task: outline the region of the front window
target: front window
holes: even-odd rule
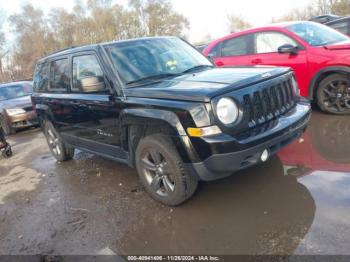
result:
[[[350,40],[350,38],[340,33],[333,29],[321,24],[310,22],[302,22],[304,23],[299,23],[291,25],[286,27],[286,29],[292,32],[297,35],[310,45],[315,46],[320,46],[324,45],[337,43],[345,41]]]
[[[31,95],[32,91],[32,85],[28,83],[28,84],[17,85],[5,86],[0,87],[0,101],[2,101],[16,98],[26,96]]]
[[[183,74],[185,72],[194,68],[208,67],[212,65],[207,59],[194,48],[182,40],[177,38],[155,38],[151,39],[144,39],[115,43],[108,46],[108,50],[112,61],[124,82],[129,85],[144,79],[149,79],[158,76],[165,76],[169,77]]]
[[[69,59],[66,58],[58,60],[52,62],[51,64],[51,68],[50,72],[51,76],[51,82],[49,88],[50,91],[67,91],[70,85],[70,80],[69,65],[68,60]]]
[[[260,54],[267,53],[273,53],[278,52],[278,48],[283,45],[288,44],[295,46],[299,46],[298,45],[294,40],[287,36],[283,34],[276,32],[265,32],[261,33],[256,34],[256,53]]]

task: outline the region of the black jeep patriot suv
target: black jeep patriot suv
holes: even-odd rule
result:
[[[71,48],[54,53],[38,61],[34,75],[34,91],[32,99],[51,152],[59,162],[73,158],[75,148],[94,153],[125,163],[132,167],[136,167],[142,184],[152,197],[166,205],[177,205],[189,198],[195,191],[199,180],[213,180],[227,176],[236,171],[266,160],[279,149],[299,137],[305,129],[310,116],[310,104],[298,96],[298,88],[292,71],[287,68],[265,67],[235,68],[214,68],[210,62],[194,48],[179,38],[171,37],[157,37],[123,41]]]

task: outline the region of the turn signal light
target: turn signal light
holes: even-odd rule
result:
[[[192,137],[201,137],[213,135],[220,134],[221,132],[220,128],[217,126],[208,126],[210,127],[198,128],[187,128],[187,133]]]

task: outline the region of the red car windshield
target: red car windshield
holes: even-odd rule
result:
[[[2,101],[30,95],[32,92],[32,86],[29,84],[24,84],[20,85],[14,85],[4,86],[0,87],[0,101]]]
[[[301,22],[303,23],[298,23],[286,27],[286,29],[292,32],[309,44],[313,46],[319,46],[337,43],[350,40],[350,38],[344,35],[333,29],[321,24],[310,22]]]

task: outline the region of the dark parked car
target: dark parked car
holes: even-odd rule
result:
[[[342,17],[340,16],[339,16],[332,14],[325,14],[327,15],[322,15],[311,18],[309,21],[315,22],[323,24],[325,24],[331,21],[336,20]]]
[[[324,24],[335,29],[346,35],[350,36],[350,18],[348,15],[347,17],[343,17],[326,23]]]
[[[4,84],[0,84],[0,123],[6,135],[12,134],[16,132],[16,130],[37,125],[38,123],[35,111],[33,109],[30,97],[32,93],[32,83],[28,81],[19,81],[21,82],[16,82]]]
[[[236,171],[266,160],[274,153],[300,136],[306,128],[310,114],[310,104],[297,95],[297,85],[292,71],[287,68],[260,67],[252,68],[216,68],[194,48],[182,40],[173,37],[147,38],[93,45],[68,49],[53,54],[38,61],[34,75],[34,92],[32,98],[51,151],[58,161],[71,159],[76,148],[126,163],[132,167],[136,167],[142,183],[151,196],[164,204],[177,205],[189,198],[195,191],[199,180],[213,180],[227,176]]]
[[[348,16],[340,16],[329,14],[331,15],[323,15],[311,18],[310,21],[316,22],[327,25],[328,26],[339,31],[344,34],[350,36],[350,17]]]

